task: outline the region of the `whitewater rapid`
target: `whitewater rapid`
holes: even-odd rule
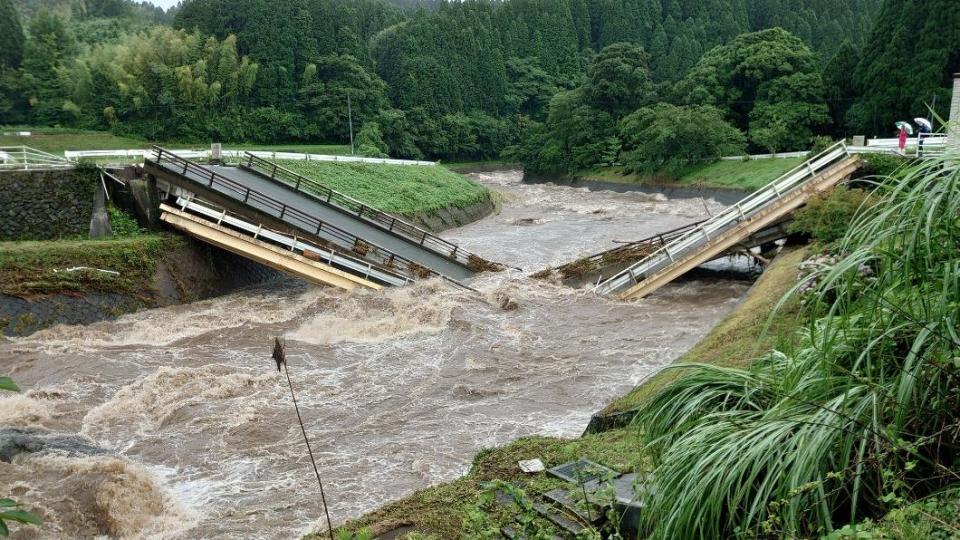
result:
[[[442,235],[469,250],[525,270],[481,275],[470,284],[481,293],[455,290],[436,280],[382,292],[345,292],[286,280],[207,301],[141,312],[91,326],[60,326],[0,345],[0,374],[12,375],[26,392],[0,398],[0,427],[42,428],[87,437],[104,450],[100,455],[20,454],[10,463],[0,462],[0,496],[11,495],[45,517],[41,529],[19,528],[16,537],[51,538],[108,536],[122,538],[294,538],[324,525],[313,476],[287,389],[270,358],[273,336],[286,337],[289,366],[307,429],[324,477],[332,518],[339,523],[418,489],[463,475],[476,452],[524,435],[578,436],[593,413],[690,347],[745,293],[747,283],[715,280],[677,282],[643,302],[621,303],[525,276],[539,269],[694,221],[723,207],[714,201],[523,184],[519,172],[507,171],[474,176],[499,194],[503,205],[498,214]],[[497,299],[505,295],[517,302],[517,310],[503,311]]]

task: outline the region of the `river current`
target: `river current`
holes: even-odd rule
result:
[[[525,277],[536,270],[697,220],[723,207],[711,199],[671,199],[642,193],[616,193],[521,182],[520,172],[505,171],[472,176],[500,194],[503,206],[497,214],[442,236],[483,256],[524,270],[481,275],[470,283],[481,294],[455,290],[437,281],[381,292],[344,292],[285,280],[202,302],[141,312],[90,326],[60,326],[0,345],[0,373],[12,375],[25,392],[0,398],[0,427],[37,427],[89,437],[106,452],[101,455],[20,454],[10,463],[0,462],[0,497],[10,495],[45,517],[43,528],[17,528],[19,538],[294,538],[325,525],[314,478],[286,384],[270,358],[273,336],[285,336],[289,368],[309,436],[323,476],[334,524],[407,494],[465,473],[475,452],[525,435],[578,436],[596,410],[687,350],[733,307],[749,285],[739,281],[695,280],[672,284],[646,300],[627,303],[598,298],[587,292]],[[497,299],[505,295],[516,302],[518,309],[502,310]]]

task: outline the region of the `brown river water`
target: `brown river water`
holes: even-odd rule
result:
[[[308,432],[323,475],[332,518],[336,524],[411,492],[465,474],[475,452],[525,435],[578,436],[593,412],[687,350],[737,303],[748,283],[704,279],[674,284],[642,302],[624,303],[524,277],[533,271],[693,221],[723,207],[714,201],[523,184],[519,172],[504,171],[473,176],[504,196],[501,213],[443,235],[467,249],[525,270],[480,276],[471,283],[481,294],[459,291],[434,281],[382,292],[346,292],[285,281],[198,303],[141,312],[91,326],[60,326],[0,345],[0,373],[13,375],[25,393],[0,399],[0,426],[39,427],[88,437],[107,452],[100,455],[20,454],[10,463],[0,463],[0,496],[11,495],[45,517],[43,528],[17,528],[14,538],[66,538],[103,536],[127,538],[294,538],[325,525],[314,478],[287,388],[270,358],[273,335],[286,335],[289,367]],[[501,310],[494,298],[504,293],[520,305],[515,311]]]

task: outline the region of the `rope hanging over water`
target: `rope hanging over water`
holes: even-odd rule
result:
[[[285,373],[298,420],[308,452],[318,483],[320,489],[321,499],[328,526],[328,531],[330,540],[334,540],[334,536],[332,524],[330,517],[320,474],[305,429],[296,399],[285,356],[285,341],[281,341],[280,337],[275,337],[275,341],[272,356],[277,366],[278,372],[282,371]]]

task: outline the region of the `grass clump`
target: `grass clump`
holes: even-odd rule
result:
[[[144,235],[132,237],[103,240],[76,240],[0,242],[0,294],[22,297],[59,293],[83,293],[92,291],[129,294],[136,297],[147,298],[157,262],[168,252],[182,247],[185,240],[179,237],[166,235]],[[65,271],[77,267],[87,267],[91,270]],[[116,271],[118,275],[97,271],[96,269]]]
[[[434,166],[393,165],[362,163],[337,163],[313,161],[281,161],[282,166],[315,180],[329,188],[360,200],[371,206],[387,212],[409,215],[435,211],[452,206],[461,208],[486,201],[490,196],[489,191],[479,184],[444,167]]]
[[[642,405],[637,424],[654,463],[652,494],[640,519],[649,538],[817,537],[866,518],[883,516],[892,509],[956,482],[954,466],[960,456],[957,415],[960,410],[960,374],[958,321],[960,311],[960,161],[950,157],[913,166],[878,189],[878,204],[858,214],[839,247],[848,256],[808,277],[818,285],[806,299],[805,324],[794,347],[771,352],[744,369],[695,364]]]
[[[879,520],[867,520],[856,525],[847,525],[830,533],[824,540],[942,540],[952,540],[960,537],[960,489],[949,489],[942,492],[893,510]]]
[[[808,200],[803,208],[794,214],[794,220],[790,227],[790,233],[798,233],[808,236],[820,244],[829,244],[844,238],[856,213],[873,204],[869,193],[860,189],[851,189],[842,185],[836,187],[828,193],[822,193]]]

